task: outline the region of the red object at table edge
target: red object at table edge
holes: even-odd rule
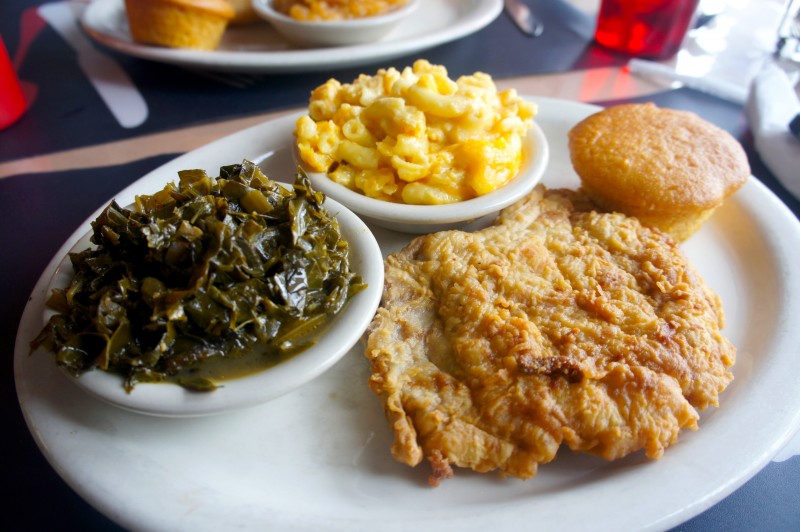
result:
[[[13,67],[2,39],[0,39],[0,129],[4,129],[18,120],[26,110],[27,104],[18,79]]]

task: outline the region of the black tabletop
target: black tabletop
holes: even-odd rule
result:
[[[0,2],[0,34],[20,66],[20,77],[37,91],[28,113],[16,124],[0,133],[0,162],[230,118],[305,105],[310,90],[328,78],[351,79],[365,68],[305,74],[266,76],[252,86],[238,88],[160,64],[114,54],[145,96],[153,117],[137,129],[121,128],[77,69],[74,53],[36,14],[37,1]],[[1,268],[0,343],[3,352],[1,414],[5,429],[3,433],[3,490],[7,503],[0,520],[4,530],[114,530],[118,526],[89,506],[65,484],[39,451],[26,426],[17,401],[13,376],[14,343],[20,316],[36,281],[55,252],[82,221],[117,192],[178,154],[166,154],[111,167],[17,175],[0,179],[0,241],[6,246]],[[504,15],[476,34],[425,52],[425,58],[445,66],[454,75],[482,70],[497,78],[624,64],[626,58],[607,53],[591,43],[593,21],[564,2],[556,1],[531,1],[548,29],[542,38],[532,41],[518,32]],[[717,505],[680,526],[677,530],[800,530],[800,456],[780,463],[770,463],[756,476]],[[800,217],[800,202],[781,187],[755,154],[742,107],[686,88],[638,99],[653,101],[663,106],[693,111],[732,133],[745,146],[755,175],[780,197]],[[417,56],[398,59],[379,66],[405,66]],[[620,102],[594,102],[605,106]]]

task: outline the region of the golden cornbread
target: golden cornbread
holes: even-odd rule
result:
[[[751,175],[749,165],[742,146],[727,132],[690,112],[659,108],[654,103],[615,105],[593,115],[573,127],[569,134],[569,150],[573,166],[580,177],[583,189],[593,200],[604,208],[634,216],[647,225],[652,225],[668,233],[677,241],[683,241],[696,231],[721,203],[743,185]]]
[[[213,50],[217,47],[228,24],[234,15],[234,10],[226,0],[126,0],[125,4],[131,33],[135,42],[178,48],[188,48],[204,50]]]

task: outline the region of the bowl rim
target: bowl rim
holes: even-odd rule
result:
[[[344,30],[351,30],[363,27],[370,27],[393,23],[413,13],[423,0],[406,0],[405,4],[391,11],[367,17],[322,21],[303,21],[295,19],[273,8],[274,0],[252,0],[252,5],[255,11],[270,21],[274,21],[286,25],[290,25],[298,28],[319,29],[323,28],[333,30],[339,29]]]
[[[325,325],[325,329],[313,345],[276,365],[253,374],[219,382],[219,388],[209,393],[193,392],[171,383],[139,383],[129,394],[123,389],[123,377],[116,374],[94,369],[75,377],[65,369],[59,368],[66,377],[80,388],[97,399],[124,410],[156,417],[181,418],[208,416],[256,406],[278,398],[304,385],[322,374],[348,353],[358,342],[378,308],[383,290],[384,271],[382,251],[375,237],[363,220],[336,200],[326,197],[324,207],[338,221],[343,238],[350,244],[351,269],[361,276],[367,287],[353,296],[336,316]],[[54,288],[64,286],[73,276],[68,253],[90,247],[91,232],[82,227],[83,235],[63,257],[45,288],[47,295]],[[44,324],[55,311],[45,307],[43,314]]]
[[[531,127],[523,138],[524,160],[519,173],[504,185],[484,195],[455,203],[440,205],[414,205],[390,202],[369,197],[333,181],[323,172],[310,172],[299,158],[296,143],[293,143],[293,154],[297,163],[304,168],[314,188],[341,203],[357,214],[387,222],[395,222],[411,225],[430,225],[445,224],[476,219],[499,210],[512,204],[531,191],[541,179],[549,162],[549,146],[547,138],[540,126],[534,121]]]

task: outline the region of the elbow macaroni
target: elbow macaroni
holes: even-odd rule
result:
[[[352,84],[342,84],[332,79],[313,90],[307,113],[297,121],[295,134],[298,152],[303,164],[312,171],[325,172],[334,181],[373,198],[411,204],[444,204],[465,200],[488,193],[503,185],[516,175],[522,165],[522,140],[530,127],[536,112],[535,105],[522,99],[512,90],[498,92],[490,76],[481,72],[451,80],[443,66],[431,65],[428,61],[418,60],[412,67],[399,71],[393,68],[379,70],[375,76],[360,75]]]
[[[308,0],[276,0],[273,4],[276,10],[300,21],[321,21],[362,18],[380,15],[397,9],[405,5],[406,0],[336,0],[332,1]]]

